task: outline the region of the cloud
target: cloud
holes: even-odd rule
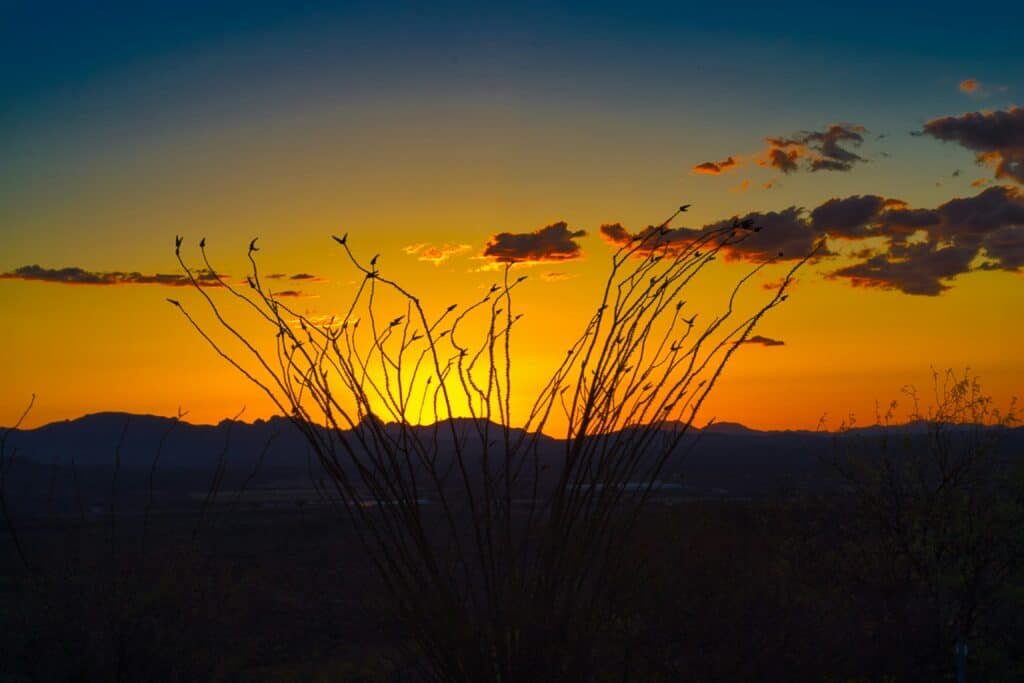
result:
[[[541,279],[546,282],[557,282],[569,279],[573,276],[565,272],[546,272],[541,275]]]
[[[821,235],[812,230],[803,215],[803,208],[792,206],[779,211],[751,212],[737,219],[741,221],[747,221],[762,228],[759,232],[748,235],[743,242],[729,247],[725,257],[730,260],[747,260],[762,261],[774,258],[785,260],[794,260],[802,258],[813,250]],[[734,219],[729,218],[704,226],[703,231],[719,230],[732,224]]]
[[[790,147],[788,142],[777,139],[769,139],[768,140],[770,146],[762,158],[758,163],[763,166],[769,166],[787,174],[798,170],[798,162],[802,155],[802,151],[801,147]],[[784,141],[786,145],[781,145]]]
[[[1021,271],[1024,267],[1024,224],[1002,226],[988,233],[984,238],[983,245],[987,257],[993,260],[984,262],[981,267],[987,270],[996,269],[1014,271]]]
[[[717,175],[736,168],[738,164],[737,160],[732,155],[723,160],[715,162],[709,161],[698,164],[691,169],[691,173],[698,174]]]
[[[103,272],[89,271],[76,267],[67,267],[56,269],[45,268],[38,265],[27,265],[6,273],[0,273],[0,279],[12,279],[47,282],[71,285],[84,285],[105,286],[151,284],[167,286],[191,286],[191,282],[187,276],[179,274],[158,274],[148,275],[137,272],[125,272],[119,271]],[[215,276],[207,270],[194,271],[197,282],[202,286],[220,286]],[[223,279],[229,276],[220,274]]]
[[[780,211],[752,212],[740,217],[732,217],[708,224],[699,229],[680,227],[660,231],[656,226],[649,226],[636,233],[632,233],[619,224],[608,224],[600,226],[600,233],[606,241],[618,247],[624,247],[638,241],[644,241],[649,247],[638,250],[637,255],[646,255],[655,250],[665,250],[669,253],[675,253],[686,248],[697,240],[706,239],[707,234],[727,228],[737,221],[748,222],[761,228],[757,233],[750,233],[744,241],[728,246],[723,252],[726,260],[745,260],[762,261],[770,259],[795,260],[803,257],[812,251],[819,237],[811,231],[802,216],[803,209],[795,206]]]
[[[798,171],[802,165],[805,170],[816,171],[838,171],[843,172],[851,170],[856,164],[866,162],[865,158],[852,151],[849,147],[859,147],[863,142],[867,129],[863,126],[855,124],[833,124],[821,131],[804,131],[789,137],[767,137],[768,149],[764,151],[758,160],[759,165],[773,168],[787,174]]]
[[[745,178],[742,182],[730,189],[735,193],[744,193],[750,189],[751,185],[751,180]]]
[[[956,198],[932,208],[911,207],[903,200],[872,195],[857,195],[829,199],[809,211],[795,205],[778,211],[756,212],[740,217],[722,219],[697,229],[684,227],[653,233],[658,228],[648,227],[634,234],[619,224],[602,225],[599,233],[608,242],[621,248],[646,238],[653,244],[640,255],[662,248],[676,253],[715,230],[726,229],[740,219],[762,229],[748,235],[743,242],[723,248],[725,259],[761,262],[768,259],[796,260],[811,252],[821,240],[840,240],[855,247],[836,252],[828,242],[815,255],[816,261],[848,261],[826,275],[833,280],[843,280],[854,286],[887,289],[914,295],[933,296],[948,290],[956,276],[976,270],[1024,271],[1024,190],[1009,186],[992,186],[972,197]]]
[[[1005,110],[976,112],[938,118],[926,122],[920,134],[928,135],[945,142],[955,142],[976,153],[976,163],[995,166],[995,178],[1012,180],[1024,184],[1024,107],[1012,107]]]
[[[434,246],[427,244],[419,244],[404,248],[405,253],[412,255],[417,254],[417,260],[432,263],[437,267],[453,256],[461,254],[471,250],[472,246],[465,244],[454,245],[450,244],[446,244],[439,246]]]
[[[856,238],[867,237],[869,230],[869,225],[879,214],[887,202],[884,198],[874,195],[854,195],[843,199],[835,198],[827,201],[814,209],[811,213],[811,226],[815,232],[839,237]]]
[[[989,83],[984,83],[975,78],[968,78],[963,80],[957,85],[960,92],[968,96],[978,98],[986,98],[995,92],[1004,93],[1008,90],[1005,86],[994,86]]]
[[[977,251],[971,248],[952,246],[939,249],[927,243],[918,243],[894,248],[889,254],[877,254],[863,261],[837,270],[829,275],[833,278],[847,278],[853,286],[898,290],[907,294],[935,296],[951,287],[945,281],[968,271]]]
[[[794,278],[787,279],[786,277],[780,277],[776,279],[762,283],[761,288],[770,291],[778,291],[782,286],[788,282],[787,289],[791,291],[797,287],[800,279]]]
[[[760,345],[768,347],[784,346],[785,345],[784,341],[771,338],[761,335],[755,335],[750,337],[743,342],[745,344],[751,344]]]
[[[297,290],[282,290],[284,291],[273,292],[272,295],[273,298],[305,298],[311,296],[311,295],[301,291]]]
[[[958,87],[960,91],[966,94],[973,94],[978,91],[981,85],[975,78],[969,78],[960,82]]]
[[[296,281],[319,282],[323,282],[324,280],[318,276],[304,272],[291,275],[283,273],[274,273],[264,276],[264,279],[270,279],[277,280],[286,279]]]
[[[975,269],[972,265],[979,259],[983,260],[978,269],[1020,272],[1024,266],[1024,191],[1005,186],[991,187],[972,197],[952,199],[933,209],[912,209],[901,203],[881,212],[873,219],[872,230],[867,235],[877,234],[889,240],[885,251],[862,255],[862,261],[832,272],[829,277],[848,279],[854,286],[873,287],[896,290],[909,294],[934,296],[950,288],[950,282],[957,276]],[[923,234],[922,239],[911,243],[909,237]]]
[[[664,250],[668,253],[675,253],[679,250],[684,249],[694,241],[702,237],[702,231],[685,227],[664,229],[654,226],[649,226],[634,234],[618,223],[601,225],[598,232],[608,243],[619,248],[631,245],[636,242],[644,242],[644,248],[637,250],[636,255],[641,256],[646,255],[656,250]]]
[[[481,255],[495,263],[516,263],[523,262],[530,263],[557,262],[578,259],[583,253],[576,239],[586,235],[585,231],[571,231],[565,222],[557,222],[533,232],[525,233],[516,233],[502,232],[492,236]]]

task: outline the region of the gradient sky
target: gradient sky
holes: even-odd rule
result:
[[[729,217],[797,209],[782,230],[816,230],[811,211],[829,200],[869,195],[936,211],[924,230],[897,244],[886,231],[903,205],[891,201],[849,231],[863,233],[851,241],[827,230],[834,255],[806,268],[786,305],[772,314],[757,331],[783,345],[750,345],[731,366],[704,414],[761,428],[813,428],[825,414],[833,426],[850,412],[872,422],[875,402],[896,398],[904,384],[928,385],[931,368],[972,368],[1001,403],[1024,388],[1024,278],[1024,58],[1020,3],[937,3],[900,7],[890,2],[828,7],[819,3],[650,3],[468,4],[424,3],[54,3],[16,2],[5,4],[0,29],[0,303],[8,321],[0,342],[5,387],[0,396],[0,424],[11,424],[32,392],[39,395],[30,425],[105,410],[174,414],[180,405],[194,422],[215,422],[247,406],[246,418],[269,416],[271,406],[208,349],[164,298],[195,301],[195,293],[151,281],[177,272],[172,240],[181,233],[192,246],[204,235],[223,272],[242,275],[248,240],[259,235],[264,271],[318,276],[294,281],[303,309],[327,315],[341,303],[352,279],[328,235],[347,232],[358,254],[381,253],[382,268],[440,306],[474,297],[495,279],[480,256],[493,234],[533,232],[560,220],[581,231],[579,258],[520,267],[531,276],[518,301],[525,316],[516,347],[524,396],[541,381],[591,311],[612,251],[599,226],[618,222],[632,232],[662,220],[682,201],[693,205],[681,224],[695,229]],[[709,286],[732,281],[751,264],[723,263]],[[789,173],[766,163],[771,148],[795,153]],[[110,285],[66,283],[114,273],[140,273]],[[453,254],[438,264],[418,258],[449,245]],[[731,159],[720,174],[699,173],[697,165]],[[947,202],[976,198],[969,217]]]

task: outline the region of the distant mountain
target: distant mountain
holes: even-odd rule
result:
[[[324,476],[303,434],[287,419],[279,417],[251,423],[224,421],[216,425],[195,425],[159,416],[100,413],[10,433],[7,452],[16,451],[16,464],[8,469],[8,490],[35,500],[51,498],[72,486],[86,487],[93,499],[110,493],[115,487],[121,496],[150,496],[150,485],[163,495],[190,495],[207,489],[222,466],[224,489],[245,485],[257,487],[311,486],[311,479]],[[921,438],[927,426],[916,423],[886,428],[871,426],[847,431],[837,440],[834,433],[807,431],[758,431],[737,423],[724,422],[688,432],[660,476],[690,495],[764,496],[786,491],[817,489],[835,480],[828,461],[853,443],[859,448],[871,448],[885,430],[891,435]],[[468,439],[465,452],[471,464],[481,449],[476,425],[471,420],[457,420],[451,425],[418,427],[416,431],[420,439],[450,443],[452,428]],[[564,455],[564,441],[540,436],[539,447],[542,460],[556,465]],[[1006,430],[1002,440],[1004,453],[1024,456],[1024,428]],[[490,424],[486,438],[500,445],[503,430]],[[594,436],[598,439],[631,439],[631,434]],[[396,425],[385,426],[394,437],[398,432]],[[479,467],[469,472],[472,477],[482,476]],[[441,448],[442,457],[451,457],[449,449]],[[490,466],[500,467],[500,458],[494,458]],[[522,430],[513,430],[513,440],[523,434]],[[547,478],[559,469],[551,466]]]
[[[716,422],[711,425],[701,430],[706,433],[724,434],[733,435],[761,435],[775,433],[755,430],[747,427],[739,423],[731,422]]]

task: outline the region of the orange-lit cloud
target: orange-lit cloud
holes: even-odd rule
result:
[[[960,91],[966,94],[975,94],[979,89],[981,85],[975,78],[967,78],[960,82],[958,87]]]
[[[466,244],[444,244],[439,246],[435,246],[428,244],[415,244],[403,248],[404,252],[409,255],[416,255],[419,261],[429,262],[437,266],[454,256],[468,252],[472,247]]]
[[[850,149],[860,147],[868,130],[862,125],[837,122],[820,131],[804,131],[788,136],[772,136],[765,138],[768,148],[752,158],[760,166],[773,169],[785,174],[795,173],[801,169],[811,171],[850,171],[856,164],[867,162],[865,158]],[[737,156],[731,155],[722,161],[707,161],[692,167],[691,173],[717,175],[740,166]],[[775,185],[766,182],[763,189],[770,189]]]
[[[635,233],[630,232],[619,223],[601,225],[598,232],[606,242],[618,248],[627,247],[636,242],[640,241],[645,242],[645,248],[637,250],[636,254],[640,256],[648,254],[655,250],[673,253],[680,249],[685,249],[692,243],[702,237],[702,231],[684,227],[668,229],[664,229],[654,226],[649,226]]]
[[[849,147],[859,147],[863,142],[867,129],[863,126],[855,124],[833,124],[821,131],[804,131],[789,137],[770,137],[765,139],[769,146],[757,161],[760,165],[774,168],[784,173],[792,173],[799,169],[802,161],[805,169],[812,171],[849,171],[858,163],[862,163],[867,160],[852,151]]]
[[[308,273],[299,273],[291,275],[280,273],[274,273],[264,277],[267,279],[275,279],[273,280],[287,279],[293,281],[301,281],[315,283],[325,282],[324,278]]]
[[[744,193],[749,190],[751,186],[751,182],[749,179],[745,179],[737,185],[731,188],[731,191],[735,193]]]
[[[796,288],[800,280],[796,278],[792,278],[787,281],[785,277],[779,277],[781,278],[766,282],[761,285],[762,289],[770,291],[776,291],[781,288],[783,284],[788,282],[787,286],[787,290],[791,291]]]
[[[798,170],[798,163],[803,153],[802,146],[791,145],[788,141],[775,138],[768,138],[769,147],[758,160],[759,165],[776,169],[784,173],[790,173]]]
[[[569,279],[573,276],[565,272],[546,272],[541,275],[541,280],[548,282],[557,282]]]
[[[1005,110],[972,112],[960,115],[937,118],[926,122],[920,134],[929,135],[944,142],[954,142],[976,153],[976,160],[978,164],[994,166],[996,178],[1007,179],[1024,184],[1024,107],[1011,107]]]
[[[495,235],[490,239],[481,256],[493,263],[533,263],[558,262],[576,259],[582,256],[582,251],[577,239],[586,235],[584,230],[572,231],[564,221],[551,224],[534,232],[522,233],[501,232]]]
[[[732,155],[725,159],[717,162],[712,161],[708,161],[698,164],[691,169],[692,173],[696,174],[717,175],[736,168],[738,164],[737,160]]]

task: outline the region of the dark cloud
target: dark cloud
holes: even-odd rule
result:
[[[749,233],[743,241],[727,246],[723,253],[728,260],[749,260],[760,261],[771,259],[795,260],[804,257],[813,250],[818,238],[810,229],[800,207],[791,207],[777,212],[755,212],[714,222],[697,229],[682,227],[663,230],[651,225],[634,234],[619,224],[602,225],[599,232],[609,242],[620,247],[639,241],[644,241],[644,248],[637,251],[640,256],[656,250],[666,250],[670,253],[684,249],[695,241],[706,237],[710,233],[726,229],[734,225],[736,221],[747,222],[760,228],[757,233]]]
[[[890,201],[893,207],[878,214],[874,226],[878,234],[888,239],[886,251],[863,256],[860,262],[833,272],[832,277],[849,279],[853,285],[892,289],[915,295],[937,295],[949,288],[952,279],[971,270],[976,260],[981,259],[980,269],[1019,272],[1024,266],[1024,191],[996,185],[972,197],[953,199],[934,209],[915,209]],[[910,236],[923,233],[923,239],[909,243]]]
[[[309,296],[307,293],[297,290],[282,290],[284,291],[273,292],[272,295],[275,298],[303,298]]]
[[[887,202],[884,198],[874,195],[854,195],[843,199],[837,198],[831,199],[817,207],[811,213],[811,226],[815,232],[839,237],[858,238],[866,237],[870,233],[869,226],[876,219]]]
[[[857,164],[867,160],[852,150],[862,144],[867,130],[864,126],[853,124],[833,124],[820,131],[803,131],[790,136],[773,136],[764,138],[769,147],[754,159],[758,165],[775,169],[785,174],[797,172],[802,168],[811,171],[849,171]],[[740,166],[738,157],[731,155],[722,161],[706,161],[691,168],[691,173],[717,175]]]
[[[1012,107],[1006,110],[966,113],[960,116],[951,116],[934,119],[925,123],[922,133],[947,142],[955,142],[976,153],[976,162],[995,166],[995,177],[1024,183],[1024,107]]]
[[[908,207],[903,203],[899,203],[880,214],[874,227],[877,233],[890,239],[895,243],[902,243],[911,236],[922,230],[928,231],[941,223],[942,218],[938,211],[930,209],[913,209]]]
[[[1024,272],[1024,190],[1008,186],[993,186],[972,197],[952,199],[934,208],[914,208],[902,200],[874,195],[859,195],[830,199],[809,211],[793,206],[779,211],[750,213],[743,217],[722,219],[698,229],[682,228],[660,231],[652,226],[634,234],[619,224],[602,225],[599,232],[608,242],[621,247],[645,238],[652,239],[651,248],[640,251],[645,254],[657,248],[677,246],[676,252],[713,231],[730,227],[739,219],[762,229],[749,234],[743,242],[725,247],[724,256],[731,260],[799,259],[811,252],[822,239],[841,239],[855,246],[840,253],[829,249],[827,244],[815,253],[816,260],[844,258],[855,261],[830,273],[829,278],[846,280],[855,286],[884,288],[915,295],[935,296],[948,289],[956,276],[978,269]]]
[[[704,162],[693,167],[691,172],[697,174],[717,175],[735,168],[739,164],[732,155],[723,160],[715,162],[711,161]]]
[[[602,237],[610,243],[618,247],[626,247],[635,242],[643,242],[644,247],[637,251],[638,256],[648,254],[655,250],[665,250],[669,253],[673,253],[679,249],[684,249],[695,240],[702,236],[702,231],[685,227],[664,229],[654,226],[649,226],[634,234],[627,230],[619,223],[602,225],[599,230]]]
[[[950,285],[946,281],[958,275],[969,271],[971,263],[977,253],[975,249],[954,246],[939,248],[927,243],[917,243],[910,245],[894,246],[890,253],[877,254],[863,261],[834,271],[829,277],[848,279],[853,286],[898,290],[907,294],[934,296],[948,289]]]
[[[783,147],[777,146],[773,139],[767,140],[771,146],[765,153],[765,157],[760,161],[761,165],[769,166],[787,174],[798,170],[798,162],[802,155],[800,148],[792,148],[788,149]]]
[[[498,263],[529,262],[553,262],[570,260],[578,258],[582,255],[581,247],[575,240],[586,235],[585,231],[571,231],[565,222],[557,222],[534,232],[526,233],[514,233],[504,232],[494,235],[483,250],[483,257]]]
[[[864,126],[853,124],[834,124],[822,131],[805,131],[789,137],[770,137],[765,139],[769,146],[762,155],[758,163],[763,166],[772,167],[784,173],[791,173],[799,170],[801,160],[806,169],[812,171],[849,171],[858,163],[866,162],[864,158],[852,151],[850,147],[859,147],[864,141],[863,134],[867,132]]]
[[[743,242],[730,246],[725,256],[732,261],[739,259],[761,261],[773,258],[792,260],[803,258],[813,250],[820,236],[813,231],[804,217],[802,208],[792,206],[780,211],[764,212],[754,212],[738,218],[742,221],[748,221],[762,229],[758,232],[750,234]],[[730,218],[704,226],[703,231],[711,231],[725,228],[732,224],[734,219]]]
[[[986,234],[1008,225],[1024,225],[1024,191],[1005,186],[994,186],[984,190],[973,197],[953,199],[943,204],[936,210],[942,219],[936,235],[941,239],[963,244],[976,245]]]
[[[272,280],[286,279],[297,281],[322,282],[322,279],[318,276],[307,273],[299,273],[291,275],[284,273],[273,273],[262,277],[266,279],[274,279]]]
[[[192,283],[187,276],[178,274],[158,274],[148,275],[137,272],[123,272],[119,271],[105,272],[88,271],[77,267],[68,267],[56,269],[45,268],[38,265],[31,265],[18,268],[13,271],[0,274],[0,279],[16,279],[30,281],[38,281],[74,285],[112,286],[117,285],[150,284],[169,286],[188,286]],[[195,271],[197,282],[204,286],[220,286],[215,276],[207,271]]]
[[[1024,224],[1002,226],[984,236],[983,245],[986,256],[992,260],[982,265],[986,269],[997,269],[1013,271],[1021,271],[1024,267]]]
[[[785,342],[784,341],[771,338],[761,335],[753,335],[742,343],[749,344],[761,345],[769,347],[784,346]]]

